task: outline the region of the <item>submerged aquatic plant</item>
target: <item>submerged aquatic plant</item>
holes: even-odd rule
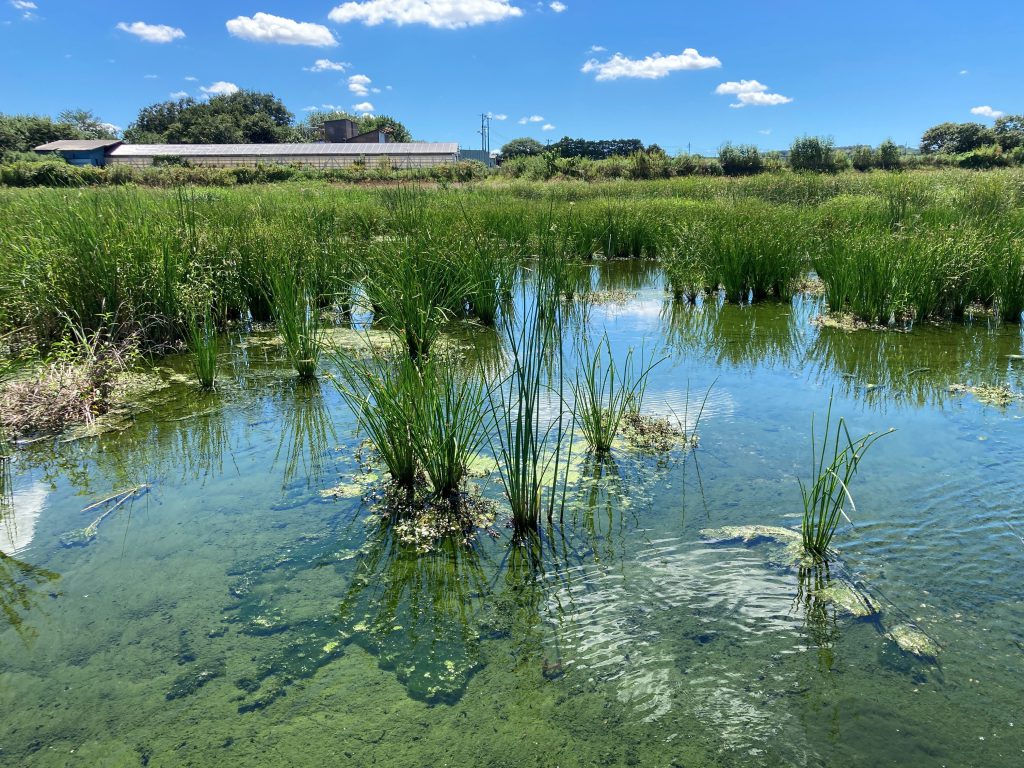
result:
[[[855,506],[849,487],[864,455],[876,441],[895,430],[882,433],[870,433],[854,440],[844,418],[840,417],[833,431],[831,420],[833,398],[830,396],[823,438],[819,451],[812,415],[811,437],[812,455],[811,477],[815,479],[810,487],[799,479],[804,508],[801,530],[802,545],[806,553],[816,561],[827,560],[828,550],[841,518],[846,517],[845,506],[847,501],[855,511]]]
[[[189,349],[192,355],[193,368],[200,386],[207,390],[212,390],[215,385],[217,369],[217,336],[210,310],[206,308],[201,316],[192,316],[189,320],[187,330],[187,340]]]
[[[635,360],[634,350],[630,348],[621,366],[617,365],[613,357],[609,338],[606,333],[595,347],[584,336],[580,345],[580,360],[575,381],[571,386],[574,397],[574,418],[590,447],[598,454],[609,452],[623,419],[629,413],[639,413],[649,374],[660,360]]]
[[[323,330],[318,301],[304,278],[296,268],[280,264],[278,269],[272,270],[267,278],[267,296],[273,317],[284,342],[288,357],[301,379],[315,378],[323,345]]]
[[[511,317],[504,317],[504,330],[510,348],[512,369],[509,375],[488,389],[487,393],[494,425],[491,441],[503,487],[512,509],[513,524],[518,532],[537,529],[543,511],[551,521],[560,486],[564,502],[567,469],[571,456],[562,462],[562,446],[566,432],[564,401],[561,393],[562,331],[561,310],[557,296],[551,297],[551,289],[542,286],[531,305],[524,310],[522,323],[517,326]],[[546,376],[555,362],[559,367],[557,373],[559,384],[558,391],[552,391]],[[545,412],[545,396],[553,402],[557,410],[557,418],[551,420]]]

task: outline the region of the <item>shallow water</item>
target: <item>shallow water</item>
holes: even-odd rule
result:
[[[821,309],[812,297],[781,305],[679,307],[666,303],[657,271],[644,264],[612,264],[593,271],[593,287],[616,293],[588,310],[591,331],[606,329],[617,352],[641,343],[668,356],[652,375],[644,410],[692,423],[706,392],[697,452],[644,455],[622,449],[602,463],[583,457],[564,523],[546,534],[539,554],[512,548],[500,505],[496,539],[482,534],[475,548],[446,545],[420,555],[360,499],[324,497],[320,492],[361,476],[354,421],[328,381],[310,389],[297,384],[266,338],[233,339],[222,355],[229,371],[218,394],[202,396],[180,383],[161,391],[127,431],[74,442],[35,446],[19,452],[0,559],[0,765],[516,765],[1016,766],[1024,762],[1024,517],[1024,402],[998,408],[947,390],[953,383],[1024,385],[1022,329],[981,320],[902,333],[821,329],[811,321]],[[883,608],[878,620],[855,619],[805,599],[800,577],[769,544],[708,544],[699,531],[725,525],[798,525],[800,506],[797,478],[808,471],[810,414],[825,414],[830,391],[854,432],[897,428],[871,450],[853,489],[858,508],[836,538],[842,557],[830,577],[860,584]],[[104,520],[88,546],[62,547],[61,536],[93,521],[82,509],[115,491],[146,482],[151,490]],[[937,659],[923,660],[901,651],[884,632],[910,620],[942,647]],[[499,498],[494,477],[477,480],[486,495]],[[493,360],[493,338],[479,341]]]

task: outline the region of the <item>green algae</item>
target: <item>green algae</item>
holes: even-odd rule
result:
[[[936,642],[916,626],[911,623],[904,622],[891,627],[886,634],[899,648],[905,652],[926,660],[936,660],[941,650]]]

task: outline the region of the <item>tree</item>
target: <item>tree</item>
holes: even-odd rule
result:
[[[309,115],[306,120],[295,126],[292,140],[302,142],[318,142],[324,140],[324,123],[332,120],[347,119],[356,123],[359,133],[366,133],[376,130],[386,131],[389,135],[389,140],[393,142],[409,142],[413,140],[410,132],[407,127],[396,119],[386,115],[356,115],[342,111],[316,112]]]
[[[871,170],[876,164],[876,156],[870,146],[861,145],[853,148],[851,155],[851,162],[854,169],[863,172]]]
[[[899,170],[901,167],[901,150],[891,139],[887,139],[879,145],[877,153],[877,163],[878,167],[884,170]]]
[[[719,147],[718,159],[724,174],[729,176],[750,175],[760,173],[764,166],[758,148],[753,145],[734,145],[728,142]]]
[[[1006,115],[997,119],[993,130],[996,140],[1004,151],[1008,152],[1017,147],[1024,146],[1024,113],[1015,115]]]
[[[69,109],[61,112],[58,116],[58,123],[71,126],[79,138],[86,139],[116,139],[116,127],[102,121],[90,110],[78,109]]]
[[[961,123],[945,122],[928,129],[923,133],[920,145],[920,149],[923,154],[959,154],[969,152],[982,146],[996,143],[996,136],[993,130],[980,123]]]
[[[198,101],[190,97],[159,103],[143,108],[136,119],[125,132],[125,139],[134,143],[279,143],[288,141],[293,137],[292,115],[280,100],[268,93],[241,90],[231,94],[215,96],[207,101]]]
[[[794,140],[790,149],[789,161],[792,169],[798,171],[832,172],[836,171],[834,141],[830,138],[804,136]]]
[[[598,140],[574,139],[566,136],[548,148],[562,158],[579,157],[595,160],[603,160],[613,156],[628,157],[645,150],[644,144],[637,139]]]
[[[527,156],[533,156],[543,154],[545,150],[544,146],[537,140],[529,137],[522,137],[510,141],[503,146],[500,151],[500,162],[516,157]]]

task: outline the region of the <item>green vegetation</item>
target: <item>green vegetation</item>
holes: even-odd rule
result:
[[[187,331],[187,341],[189,349],[193,357],[193,366],[198,382],[203,389],[212,390],[215,385],[217,369],[217,343],[216,330],[208,307],[199,318],[194,316],[189,319]]]
[[[266,281],[266,295],[274,320],[283,339],[285,348],[289,359],[301,379],[315,378],[323,345],[323,331],[319,295],[313,291],[310,280],[292,264],[282,261],[271,266]]]
[[[598,455],[608,453],[624,419],[630,413],[639,413],[647,378],[653,367],[660,361],[644,359],[643,354],[637,361],[633,348],[629,350],[622,364],[617,364],[613,357],[610,342],[606,334],[595,346],[585,337],[580,341],[579,358],[575,382],[571,386],[574,399],[574,416],[582,434],[593,451]]]
[[[811,472],[812,484],[808,486],[803,480],[799,481],[804,507],[801,530],[801,540],[805,552],[817,561],[828,560],[828,551],[837,528],[842,518],[847,517],[845,507],[848,502],[852,510],[856,510],[850,490],[851,483],[867,450],[882,437],[892,432],[870,433],[854,440],[851,435],[844,418],[840,417],[833,430],[832,423],[832,399],[830,398],[822,441],[819,449],[812,415],[811,430],[811,447],[812,459]]]

